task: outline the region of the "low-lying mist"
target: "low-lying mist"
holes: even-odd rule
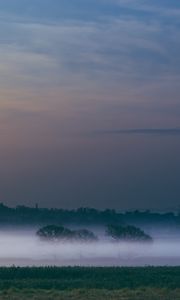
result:
[[[155,237],[153,243],[121,242],[112,242],[104,238],[104,236],[100,237],[98,241],[90,243],[81,242],[63,242],[53,243],[42,241],[36,236],[35,231],[18,231],[0,231],[0,266],[7,266],[11,265],[28,266],[54,265],[61,266],[67,265],[102,266],[132,266],[155,265],[180,265],[180,238],[174,235],[174,238],[167,238],[169,236]]]

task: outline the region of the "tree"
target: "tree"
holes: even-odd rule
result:
[[[38,230],[37,233],[37,234],[40,238],[50,240],[55,240],[53,241],[60,239],[69,239],[73,237],[73,232],[70,230],[62,226],[50,225],[43,227]]]
[[[77,239],[85,241],[97,241],[98,239],[97,237],[93,232],[86,229],[80,229],[82,230],[78,230],[73,233],[75,233],[76,239]]]
[[[152,237],[145,233],[144,231],[137,227],[129,225],[125,226],[112,225],[108,225],[107,228],[106,233],[107,235],[112,237],[114,241],[115,240],[118,241],[122,240],[129,241],[137,241],[148,242],[152,241]]]
[[[98,239],[97,238],[94,233],[86,229],[76,230],[71,230],[62,226],[50,225],[49,225],[39,229],[37,232],[37,236],[44,240],[55,241],[95,241]]]

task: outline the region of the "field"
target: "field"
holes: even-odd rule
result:
[[[85,290],[60,291],[54,290],[45,291],[43,290],[27,290],[29,289],[21,290],[17,290],[11,289],[13,290],[4,291],[0,292],[0,300],[180,300],[180,290],[172,290],[172,291],[165,289],[141,289],[131,290],[127,289],[110,291],[108,290],[97,290],[93,289],[89,290],[85,289]]]
[[[63,268],[53,267],[39,268],[33,267],[21,268],[12,267],[10,268],[0,268],[0,300],[26,300],[30,299],[45,300],[85,300],[105,299],[119,300],[160,300],[180,300],[180,267],[154,267],[132,268],[95,268],[69,267]]]

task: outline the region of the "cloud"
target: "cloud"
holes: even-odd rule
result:
[[[97,134],[108,135],[150,135],[167,136],[180,136],[180,128],[138,128],[134,129],[122,129],[102,131],[96,132]]]
[[[158,17],[173,18],[177,18],[177,21],[180,15],[180,10],[179,3],[175,0],[170,2],[168,1],[154,1],[152,0],[151,2],[147,1],[137,0],[139,1],[127,0],[114,0],[114,4],[119,5],[119,7],[128,9],[132,12],[133,11],[137,12],[135,13],[141,12],[141,13],[153,15],[153,17],[160,16]]]
[[[164,72],[168,72],[168,74],[177,73],[177,69],[179,65],[173,58],[174,49],[179,49],[178,37],[176,34],[176,41],[172,39],[172,30],[175,36],[176,29],[167,26],[168,38],[164,34],[164,29],[160,23],[154,21],[150,22],[139,20],[135,17],[123,17],[119,18],[112,18],[104,20],[101,23],[97,22],[72,21],[50,24],[40,23],[16,23],[3,22],[3,30],[1,30],[1,55],[1,69],[7,71],[3,75],[7,73],[7,77],[12,78],[12,68],[16,65],[12,81],[17,77],[24,80],[25,78],[34,83],[36,80],[52,84],[63,85],[88,86],[91,84],[96,85],[98,80],[99,85],[108,83],[108,85],[116,84],[121,85],[130,80],[135,81],[152,79],[153,76],[158,77],[164,76]],[[169,44],[176,46],[169,49]],[[4,36],[4,31],[6,31],[6,36]]]
[[[70,13],[68,19],[50,20],[46,18],[35,19],[29,16],[26,20],[19,15],[3,15],[0,22],[0,78],[1,100],[0,107],[16,108],[24,112],[25,108],[34,110],[39,109],[46,105],[47,110],[55,110],[56,119],[70,120],[66,127],[79,130],[85,126],[87,130],[97,128],[105,128],[107,120],[112,123],[112,127],[119,128],[130,126],[134,127],[145,126],[149,127],[156,117],[155,126],[161,126],[165,123],[169,126],[176,126],[176,120],[172,123],[172,117],[176,115],[179,119],[179,92],[180,64],[179,53],[180,49],[179,28],[175,22],[165,23],[155,15],[149,19],[142,18],[137,14],[125,12],[107,16],[104,12],[104,3],[109,2],[104,0],[102,4],[101,18],[97,19],[85,20],[80,16],[75,19]],[[142,118],[142,112],[146,117]]]
[[[100,19],[96,20],[84,20],[81,15],[75,19],[71,15],[71,6],[69,7],[69,19],[52,20],[41,18],[39,20],[28,17],[26,21],[19,15],[13,16],[4,14],[0,24],[0,42],[1,48],[5,50],[1,55],[3,62],[1,68],[6,69],[6,64],[10,71],[7,75],[11,78],[11,70],[8,66],[10,63],[12,67],[14,63],[8,59],[8,51],[11,58],[15,57],[17,74],[13,79],[17,77],[21,79],[27,78],[30,82],[41,81],[53,85],[74,86],[79,89],[92,84],[93,89],[97,86],[101,87],[117,85],[123,87],[125,82],[128,82],[129,86],[134,82],[147,81],[151,82],[155,79],[164,77],[165,74],[176,76],[179,72],[180,63],[177,59],[180,48],[179,37],[179,31],[177,26],[173,21],[170,25],[163,22],[154,15],[151,19],[140,18],[135,14],[125,12],[108,16],[105,12],[104,5],[109,1],[103,1],[101,6],[102,10]],[[131,1],[118,1],[121,5],[138,7],[142,5],[142,1],[136,2],[140,4],[133,5]],[[115,10],[116,6],[114,3],[113,7]]]

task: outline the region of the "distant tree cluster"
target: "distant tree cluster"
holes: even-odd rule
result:
[[[96,235],[92,232],[86,229],[76,230],[71,230],[62,226],[53,225],[49,225],[42,228],[41,228],[37,231],[37,235],[41,238],[45,240],[56,241],[62,241],[60,240],[69,241],[97,241],[97,239]]]
[[[120,241],[120,240],[131,241],[138,241],[147,242],[152,241],[152,238],[142,230],[140,228],[133,226],[129,225],[125,226],[109,225],[108,224],[106,232],[107,234],[107,235],[113,238],[113,240]]]
[[[86,229],[76,230],[71,230],[62,226],[53,225],[49,225],[38,229],[37,234],[41,239],[49,241],[84,241],[88,242],[93,241],[97,241],[98,239],[96,235],[93,232]],[[105,233],[116,241],[141,241],[143,242],[152,241],[152,238],[138,227],[128,225],[126,226],[108,225]]]

